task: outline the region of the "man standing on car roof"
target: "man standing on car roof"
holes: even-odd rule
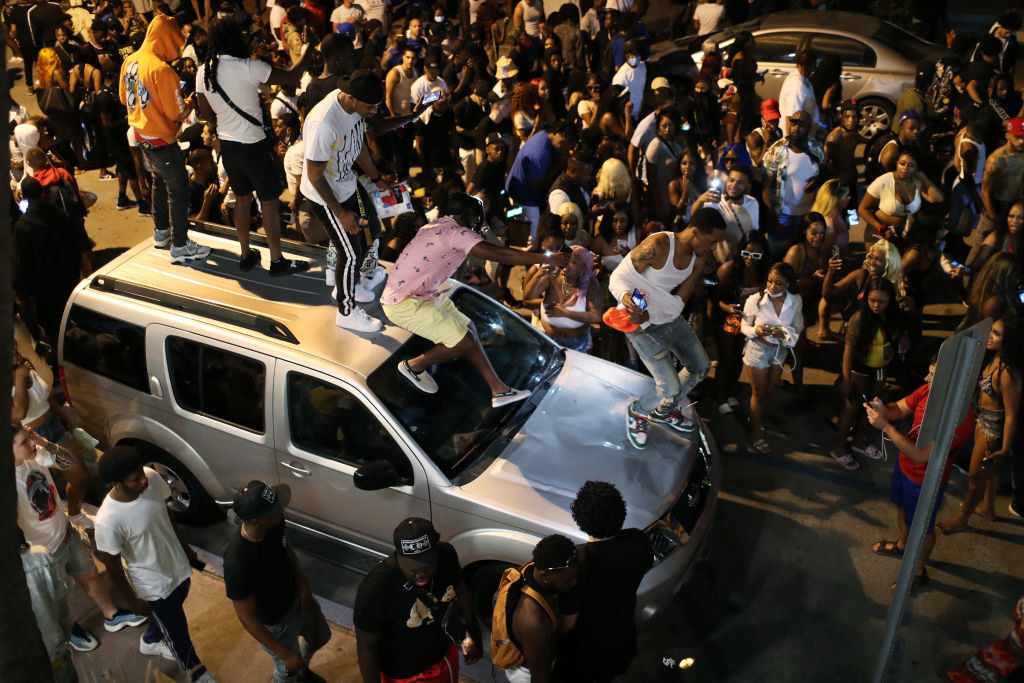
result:
[[[363,579],[358,588],[353,617],[356,632],[358,661],[363,683],[387,683],[414,680],[418,683],[448,683],[459,679],[458,644],[462,646],[467,665],[476,662],[482,656],[482,638],[470,590],[463,577],[457,553],[451,545],[441,542],[437,532],[427,519],[406,518],[396,528],[393,535],[395,552],[386,558]],[[460,615],[464,619],[468,636],[458,643],[451,627]]]
[[[437,392],[438,386],[427,370],[433,365],[465,356],[486,381],[491,391],[491,405],[495,408],[526,399],[530,394],[529,389],[512,389],[498,377],[480,342],[470,319],[456,308],[450,298],[438,295],[438,289],[462,264],[468,254],[507,265],[547,264],[560,267],[568,265],[569,255],[565,253],[548,255],[495,246],[485,241],[479,232],[484,223],[482,201],[463,192],[457,192],[447,197],[436,221],[423,227],[402,251],[388,277],[381,301],[384,312],[393,323],[434,343],[434,347],[421,355],[399,362],[397,370],[420,391],[432,394]]]

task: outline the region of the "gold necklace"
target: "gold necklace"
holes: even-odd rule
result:
[[[558,278],[556,279],[559,283],[559,285],[563,295],[567,297],[572,293],[573,288],[568,283],[563,272],[559,274]]]

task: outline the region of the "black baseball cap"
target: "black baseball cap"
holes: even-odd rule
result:
[[[341,90],[363,103],[376,105],[381,103],[384,98],[384,87],[380,78],[373,72],[367,69],[359,69],[346,79],[341,80],[340,85]]]
[[[439,541],[439,535],[429,520],[414,517],[403,520],[394,531],[393,537],[398,564],[404,570],[414,570],[436,565],[439,555],[438,545]]]
[[[280,484],[275,487],[258,480],[253,480],[237,492],[233,501],[233,511],[243,521],[249,521],[269,514],[287,506],[290,501],[291,495],[290,487],[285,484]]]

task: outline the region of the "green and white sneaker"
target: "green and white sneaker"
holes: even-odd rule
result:
[[[694,423],[685,417],[680,410],[677,408],[670,413],[666,415],[657,410],[650,413],[649,418],[652,422],[663,424],[678,432],[685,433],[691,433],[695,428]]]
[[[648,417],[634,410],[632,404],[627,410],[627,437],[629,441],[634,448],[639,449],[645,448],[647,442],[649,422]]]

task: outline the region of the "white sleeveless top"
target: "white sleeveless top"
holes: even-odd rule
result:
[[[674,264],[674,251],[676,240],[675,235],[669,231],[670,247],[665,265],[659,269],[649,267],[639,274],[652,283],[670,292],[689,277],[693,270],[696,260],[696,256],[692,254],[688,265],[682,269],[676,268]]]
[[[534,5],[529,4],[526,0],[520,0],[520,4],[523,8],[523,28],[525,33],[530,36],[536,37],[540,35],[539,28],[543,16],[541,10]]]
[[[975,184],[980,187],[982,179],[987,156],[985,143],[964,137],[957,146],[955,152],[960,170],[959,177],[964,178],[970,170],[964,168],[964,161],[961,155],[961,146],[965,143],[970,144],[978,150],[978,156],[975,167],[972,174]]]
[[[401,66],[396,66],[392,69],[398,72],[399,80],[395,85],[393,97],[398,101],[401,110],[394,115],[405,115],[411,113],[411,89],[413,82],[417,80],[418,76],[414,68],[412,76],[407,76]]]
[[[581,327],[586,323],[564,316],[548,317],[546,310],[546,306],[542,303],[540,311],[541,320],[548,324],[551,328],[573,329]],[[567,310],[575,312],[585,312],[587,307],[587,297],[580,296],[572,305],[563,305]]]
[[[602,266],[609,271],[613,271],[623,260],[624,256],[618,253],[602,257]],[[636,247],[637,242],[636,237],[636,230],[634,227],[627,235],[625,240],[616,237],[615,246],[624,246],[631,250]]]
[[[22,425],[30,424],[38,420],[46,414],[50,409],[50,386],[37,374],[35,370],[30,370],[29,374],[31,381],[27,394],[29,404],[26,410],[25,416],[21,421]],[[12,398],[15,393],[15,387],[12,386],[11,392]]]

